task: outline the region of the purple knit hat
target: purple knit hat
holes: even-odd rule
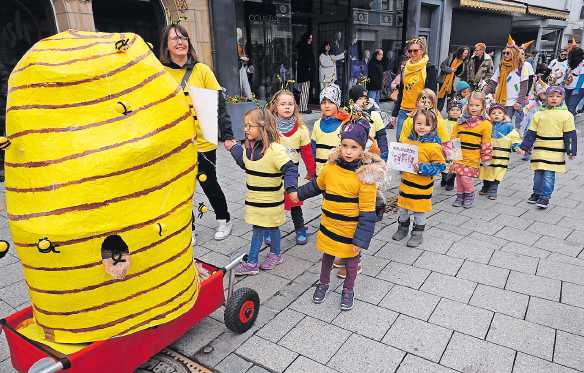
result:
[[[489,116],[493,110],[497,109],[503,111],[505,114],[506,112],[506,110],[504,106],[499,104],[492,104],[489,108],[488,112]]]
[[[364,150],[366,145],[369,135],[370,126],[368,121],[364,119],[360,119],[358,120],[349,122],[343,126],[341,133],[341,141],[345,139],[351,139],[357,142]]]
[[[563,97],[565,97],[565,91],[563,87],[557,86],[549,86],[546,91],[546,96],[548,96],[552,93],[558,93]]]

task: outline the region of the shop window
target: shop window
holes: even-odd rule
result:
[[[55,16],[49,0],[1,0],[2,2],[0,13],[0,134],[5,134],[5,116],[7,89],[7,84],[10,73],[14,67],[27,50],[35,43],[41,39],[56,33]],[[0,160],[3,156],[3,152],[0,152]],[[3,172],[0,178],[3,181]]]
[[[138,34],[147,42],[151,43],[157,53],[159,49],[160,37],[163,30],[166,25],[165,13],[160,0],[98,0],[92,2],[93,13],[96,30],[103,32],[132,32]]]
[[[432,20],[433,10],[435,8],[426,5],[422,5],[421,7],[420,22],[420,27],[423,28],[431,28],[432,24]]]

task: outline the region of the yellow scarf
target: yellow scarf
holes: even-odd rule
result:
[[[452,72],[447,74],[441,86],[438,94],[438,98],[444,98],[447,94],[451,94],[452,92],[455,75],[457,69],[464,61],[458,58],[454,58],[454,59],[451,63],[450,67],[453,69]]]
[[[495,97],[496,103],[505,106],[507,99],[507,78],[510,73],[515,69],[515,65],[512,61],[508,61],[502,60],[500,67],[499,75]]]
[[[403,78],[403,91],[401,107],[406,110],[411,110],[415,109],[416,102],[418,95],[424,88],[427,75],[426,70],[426,66],[430,58],[426,55],[419,61],[413,64],[409,59],[404,67]]]

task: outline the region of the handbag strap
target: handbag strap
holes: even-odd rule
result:
[[[182,79],[180,83],[181,88],[184,90],[189,79],[192,73],[193,69],[193,67],[187,67]]]

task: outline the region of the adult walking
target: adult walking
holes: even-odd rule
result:
[[[567,48],[562,48],[558,57],[550,62],[548,66],[549,72],[548,82],[552,85],[560,85],[564,82],[568,68],[568,52]]]
[[[576,115],[578,105],[583,98],[584,100],[584,51],[578,47],[573,47],[568,54],[568,66],[569,70],[567,76],[565,84],[566,92],[566,104],[570,112],[574,115]]]
[[[337,79],[337,71],[336,62],[345,58],[345,52],[335,55],[331,54],[332,45],[330,41],[325,41],[322,47],[320,56],[319,57],[319,74],[320,88],[321,90],[331,84],[335,83]]]
[[[468,62],[467,82],[475,89],[480,87],[489,82],[494,73],[494,63],[490,55],[486,53],[486,44],[481,42],[474,45],[474,52]]]
[[[312,111],[308,109],[308,103],[310,92],[310,87],[315,75],[316,66],[315,59],[312,47],[313,37],[311,33],[306,32],[302,37],[297,47],[297,78],[296,80],[300,87],[300,103],[299,108],[301,113],[308,114],[312,112]]]
[[[186,93],[187,86],[216,90],[218,97],[218,114],[219,134],[224,140],[225,147],[230,148],[234,143],[230,118],[225,109],[225,101],[222,89],[210,67],[197,61],[197,57],[187,31],[183,26],[174,24],[165,29],[161,38],[160,59],[162,63]],[[206,181],[200,181],[201,186],[215,213],[218,225],[214,236],[215,240],[224,240],[231,232],[232,226],[225,196],[217,180],[216,167],[216,146],[208,141],[203,137],[199,122],[193,109],[198,155],[198,174],[206,174]]]
[[[373,99],[376,103],[380,103],[381,93],[383,88],[384,80],[384,71],[387,64],[383,57],[384,57],[382,49],[376,49],[373,58],[369,61],[368,66],[368,75],[369,81],[367,85],[368,91],[368,97]]]
[[[469,48],[465,46],[459,48],[453,53],[452,53],[440,64],[440,75],[438,79],[440,87],[437,95],[438,99],[438,110],[442,111],[445,101],[453,95],[454,91],[453,89],[456,77],[457,79],[466,80],[467,66],[467,60],[470,54]]]
[[[494,99],[496,103],[506,107],[506,113],[510,118],[514,118],[515,128],[519,130],[523,116],[522,108],[525,106],[527,99],[529,74],[529,70],[525,64],[520,50],[510,36],[507,45],[502,54],[502,58],[500,63],[494,74],[488,84],[484,89],[484,94],[495,93]]]
[[[429,63],[429,59],[427,52],[426,41],[422,38],[416,38],[408,41],[407,46],[408,59],[403,68],[401,74],[400,83],[398,87],[398,97],[393,107],[391,124],[396,126],[396,141],[399,141],[403,123],[408,116],[415,108],[418,96],[424,88],[429,88],[435,92],[437,88],[437,71],[436,67]]]

